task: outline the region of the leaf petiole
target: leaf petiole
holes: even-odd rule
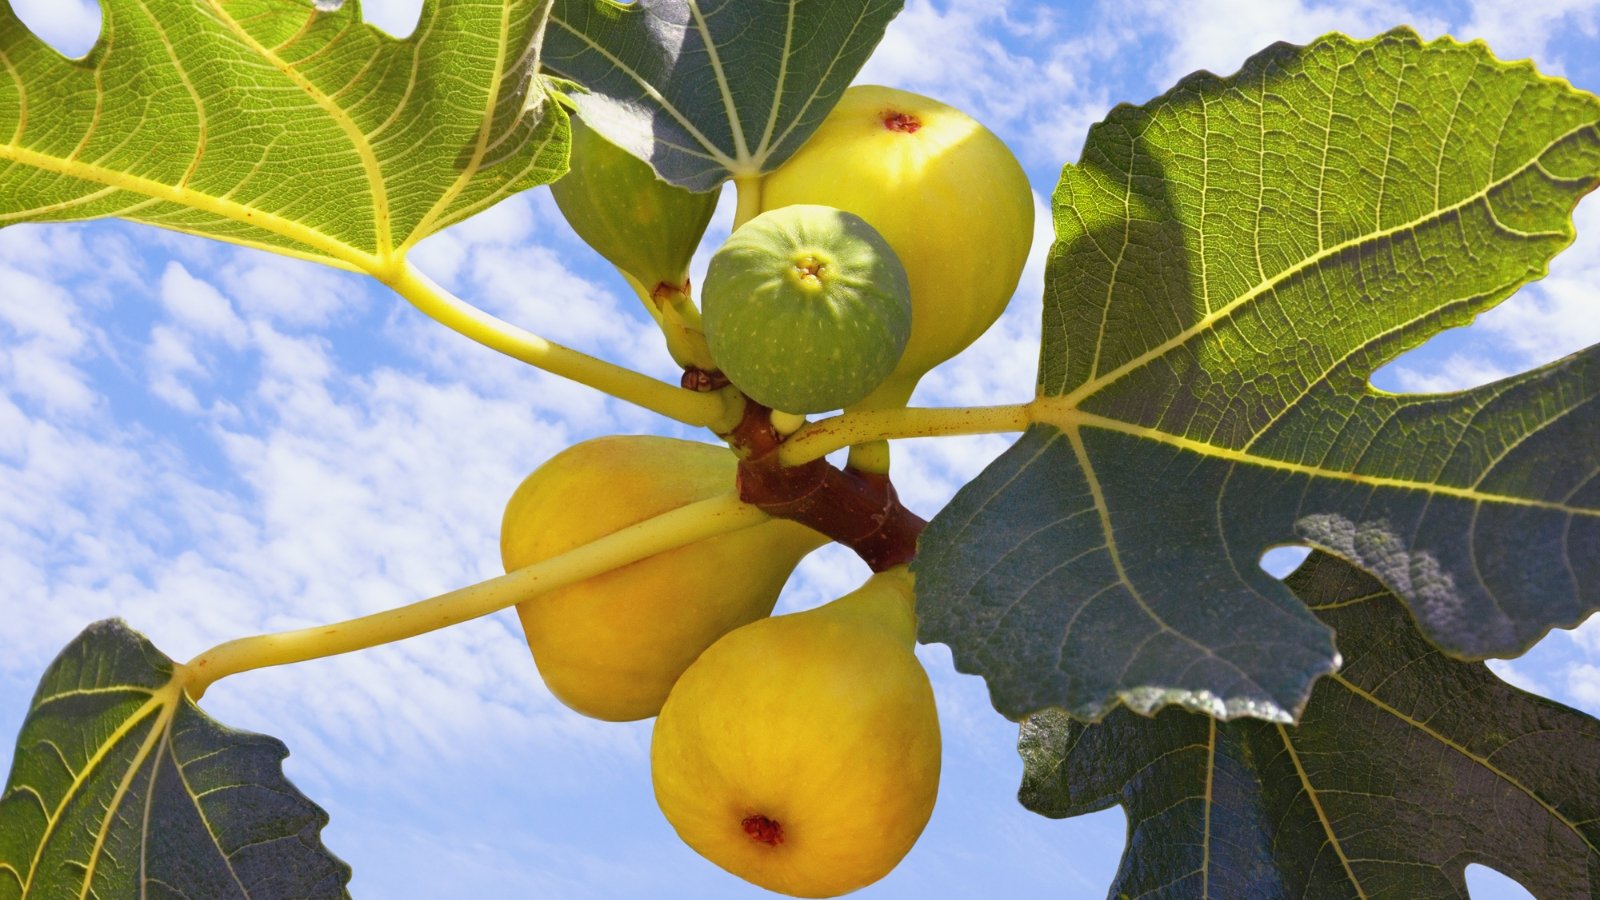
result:
[[[186,664],[186,691],[198,700],[213,682],[241,672],[342,654],[403,640],[499,611],[535,596],[688,544],[767,522],[769,516],[730,492],[659,515],[548,559],[489,580],[405,606],[333,624],[233,640],[207,650]]]
[[[1032,403],[990,407],[904,408],[849,412],[809,424],[788,439],[778,450],[780,461],[787,466],[802,465],[844,448],[879,441],[906,438],[969,435],[1024,431],[1033,421]]]
[[[402,263],[389,272],[374,274],[427,316],[461,334],[509,356],[691,426],[703,426],[721,432],[732,428],[743,414],[742,396],[720,393],[702,393],[681,388],[547,340],[492,315],[456,297],[408,263]]]
[[[762,197],[762,184],[760,176],[739,176],[734,178],[737,199],[733,229],[735,230],[761,213]]]

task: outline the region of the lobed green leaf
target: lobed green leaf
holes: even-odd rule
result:
[[[930,524],[917,565],[924,639],[951,644],[958,667],[987,677],[998,709],[1015,718],[1055,705],[1093,720],[1120,702],[1145,713],[1171,703],[1218,716],[1292,720],[1317,677],[1338,668],[1331,631],[1256,564],[1264,549],[1298,540],[1339,555],[1380,576],[1446,653],[1469,659],[1519,654],[1553,626],[1573,626],[1600,606],[1600,347],[1486,387],[1447,395],[1387,395],[1367,383],[1374,369],[1444,328],[1464,324],[1544,273],[1549,259],[1572,241],[1571,207],[1600,181],[1600,99],[1472,46],[1398,30],[1364,42],[1333,34],[1305,47],[1274,45],[1227,79],[1200,72],[1145,107],[1121,106],[1091,131],[1082,162],[1066,168],[1055,198],[1056,242],[1049,262],[1036,425]]]
[[[901,10],[904,0],[638,0],[627,5],[610,0],[557,0],[544,51],[544,65],[584,88],[573,97],[584,120],[609,140],[650,163],[664,180],[695,191],[710,191],[731,177],[758,176],[785,162],[816,130],[883,36],[887,24]]]
[[[1110,896],[1171,897],[1467,897],[1464,867],[1479,862],[1511,875],[1538,897],[1600,897],[1600,720],[1502,683],[1485,665],[1452,661],[1419,635],[1400,600],[1371,577],[1334,557],[1317,553],[1289,578],[1288,583],[1337,634],[1348,661],[1340,673],[1318,682],[1298,727],[1254,721],[1226,722],[1170,708],[1149,719],[1121,709],[1096,724],[1082,724],[1055,710],[1028,718],[1019,742],[1026,769],[1019,799],[1031,810],[1055,818],[1079,815],[1120,803],[1129,815],[1128,844]]]
[[[565,115],[536,78],[539,42],[550,0],[427,0],[415,35],[399,41],[362,22],[357,2],[334,11],[318,10],[307,0],[104,0],[102,38],[83,60],[66,59],[26,29],[7,3],[0,4],[0,225],[116,216],[369,272],[388,266],[421,239],[522,189],[553,180],[565,171],[568,140]]]
[[[325,849],[319,836],[328,816],[285,779],[280,765],[288,750],[275,738],[228,729],[206,716],[185,696],[181,671],[146,639],[115,619],[93,624],[63,650],[42,677],[19,736],[12,769],[0,802],[0,899],[110,897],[299,898],[345,897],[351,869]]]

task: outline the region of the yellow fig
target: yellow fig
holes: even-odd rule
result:
[[[676,679],[703,650],[726,632],[769,614],[786,580],[801,558],[827,541],[820,534],[791,521],[773,520],[750,528],[687,545],[522,602],[516,607],[538,670],[553,694],[576,711],[602,720],[627,721],[656,715]],[[502,525],[501,554],[507,571],[541,561],[656,515],[729,491],[735,484],[737,460],[725,446],[651,436],[616,436],[584,441],[554,456],[525,479],[508,504]]]
[[[729,633],[714,644],[678,679],[655,725],[652,747],[653,783],[658,804],[681,838],[700,854],[730,872],[764,888],[800,897],[832,897],[868,885],[890,872],[916,842],[931,814],[937,793],[941,756],[938,720],[931,685],[913,651],[916,625],[910,580],[901,567],[872,577],[859,589],[815,610],[758,621]]]
[[[797,204],[822,204],[860,215],[888,241],[906,270],[912,298],[912,329],[905,351],[890,377],[858,407],[903,406],[924,373],[974,342],[1001,315],[1016,288],[1031,246],[1034,214],[1032,193],[1025,172],[1007,146],[984,126],[957,109],[916,94],[879,86],[852,86],[844,94],[816,132],[791,159],[760,181],[760,209],[764,211]]]

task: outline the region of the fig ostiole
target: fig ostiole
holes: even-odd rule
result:
[[[689,265],[715,209],[719,192],[694,193],[662,181],[648,164],[607,140],[574,115],[569,172],[550,186],[557,206],[576,234],[624,275],[667,337],[668,349],[680,365],[708,368],[711,364],[700,327],[699,314],[689,293]]]
[[[784,583],[803,556],[827,542],[823,536],[795,522],[775,519],[750,528],[687,545],[522,602],[516,608],[538,671],[554,696],[576,711],[603,720],[626,721],[655,716],[677,678],[708,645],[730,630],[770,614]],[[735,483],[737,460],[725,446],[654,436],[614,436],[581,442],[544,462],[519,487],[506,507],[501,536],[502,559],[508,571],[538,562],[659,514],[729,491]]]
[[[1032,243],[1034,211],[1032,192],[1025,172],[1006,145],[984,126],[954,107],[913,93],[877,86],[852,86],[844,94],[816,132],[786,163],[764,177],[759,190],[760,208],[771,211],[797,204],[824,204],[858,214],[877,230],[896,252],[908,276],[913,310],[912,333],[896,368],[858,408],[903,406],[924,373],[970,345],[1001,315],[1015,290]]]
[[[792,414],[820,413],[851,405],[871,393],[896,367],[912,330],[911,294],[905,271],[888,242],[860,217],[831,207],[801,204],[761,214],[738,228],[711,259],[702,293],[703,321],[711,357],[730,381],[759,404]]]
[[[811,611],[765,619],[732,631],[707,649],[675,685],[655,725],[652,742],[652,777],[658,804],[680,837],[700,854],[730,872],[767,889],[801,897],[832,897],[871,884],[892,870],[916,842],[931,814],[938,791],[941,755],[938,719],[931,685],[913,651],[916,627],[910,579],[898,568],[873,576],[860,589]]]

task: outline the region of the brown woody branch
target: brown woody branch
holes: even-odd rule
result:
[[[902,505],[888,476],[838,468],[821,459],[798,466],[782,466],[776,452],[783,440],[770,423],[770,410],[748,400],[743,421],[726,437],[741,457],[738,479],[740,498],[774,516],[799,522],[854,550],[876,573],[910,561],[915,556],[916,542],[927,522]]]

